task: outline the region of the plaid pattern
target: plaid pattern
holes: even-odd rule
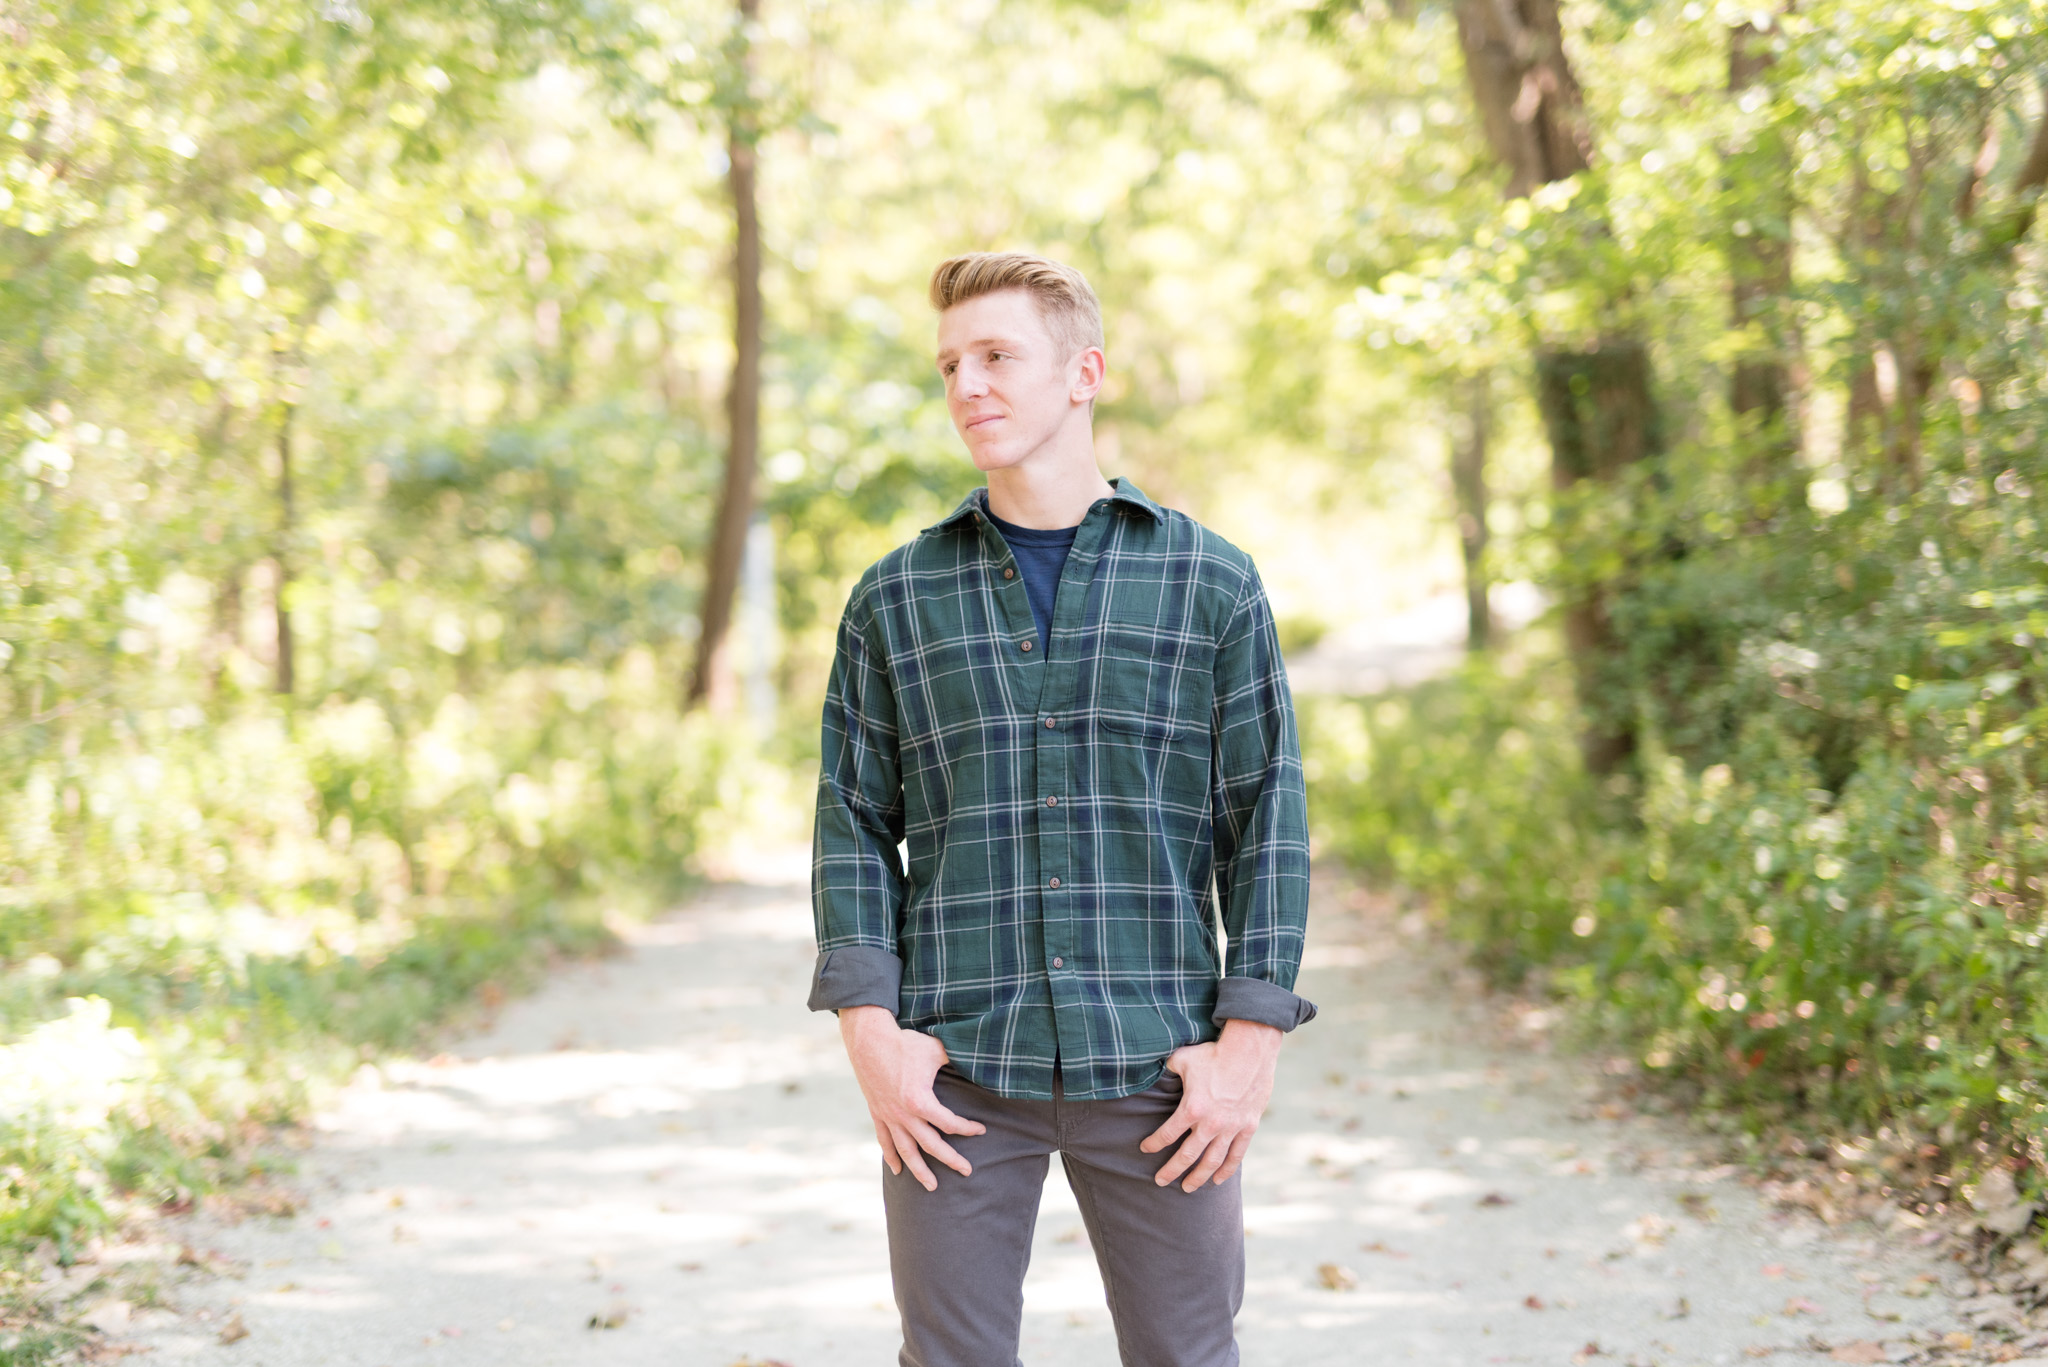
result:
[[[1250,558],[1185,515],[1161,509],[1126,479],[1081,524],[1059,585],[1048,649],[1041,650],[1023,582],[976,489],[951,516],[869,568],[853,591],[842,622],[826,699],[813,859],[813,897],[823,985],[835,957],[886,963],[899,977],[898,1020],[937,1037],[969,1080],[1009,1098],[1050,1099],[1056,1061],[1066,1097],[1100,1100],[1151,1086],[1174,1048],[1215,1037],[1218,996],[1286,1002],[1288,1026],[1314,1013],[1291,992],[1302,952],[1309,874],[1304,786],[1295,723],[1270,608]],[[814,1007],[858,1005],[821,987]]]

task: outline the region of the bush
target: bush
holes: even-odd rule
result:
[[[0,1255],[51,1239],[64,1259],[134,1206],[176,1205],[243,1171],[262,1128],[301,1116],[317,1088],[377,1052],[413,1046],[450,1013],[514,990],[550,955],[591,952],[609,941],[605,913],[632,909],[680,884],[711,820],[744,821],[749,798],[778,779],[741,729],[682,715],[646,656],[631,654],[609,672],[563,666],[513,671],[477,697],[449,693],[417,732],[403,736],[376,702],[334,700],[296,716],[253,706],[206,729],[183,726],[174,711],[132,717],[129,741],[30,766],[25,784],[0,796],[0,865],[16,871],[0,893]]]
[[[1857,1134],[1883,1125],[1939,1141],[1973,1165],[2012,1150],[2038,1161],[2048,1080],[2048,989],[2036,917],[2020,913],[2012,846],[2038,833],[2027,800],[1984,770],[1998,759],[1922,726],[1910,693],[1893,706],[1897,726],[1871,725],[1847,777],[1831,789],[1816,767],[1810,740],[1769,707],[1751,712],[1715,763],[1696,764],[1659,746],[1660,728],[1646,720],[1635,772],[1595,785],[1580,765],[1570,681],[1556,660],[1508,671],[1482,658],[1455,675],[1382,700],[1322,702],[1305,710],[1314,809],[1328,844],[1363,867],[1424,896],[1497,981],[1536,985],[1578,1006],[1577,1021],[1598,1038],[1630,1048],[1647,1071],[1752,1129],[1787,1123]],[[2021,809],[2000,813],[1987,796],[2004,791]]]

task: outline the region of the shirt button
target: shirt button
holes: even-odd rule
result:
[[[1045,804],[1049,807],[1056,807],[1059,802],[1058,796],[1048,796],[1045,800]]]
[[[1047,717],[1044,724],[1049,729],[1054,728],[1056,723],[1053,717]]]
[[[1052,877],[1049,881],[1049,886],[1054,889],[1061,887],[1061,880],[1057,877]]]
[[[1025,652],[1030,652],[1033,648],[1033,642],[1027,640],[1020,642],[1020,649]]]
[[[1053,968],[1063,968],[1063,957],[1055,956],[1052,961]]]
[[[1003,572],[1003,577],[1007,580],[1015,577],[1015,572],[1014,568],[1005,568]]]

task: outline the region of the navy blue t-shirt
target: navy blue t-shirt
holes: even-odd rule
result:
[[[1008,546],[1017,564],[1037,628],[1041,653],[1049,648],[1049,632],[1059,580],[1079,528],[1037,529],[1022,527],[999,518],[990,511],[987,515]]]

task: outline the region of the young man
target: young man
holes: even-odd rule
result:
[[[1292,990],[1302,949],[1308,880],[1304,790],[1294,720],[1269,606],[1251,560],[1224,540],[1097,469],[1091,413],[1106,372],[1098,302],[1078,271],[1032,255],[976,253],[942,262],[931,281],[940,367],[954,426],[987,480],[948,517],[867,570],[849,598],[826,699],[812,879],[819,950],[810,1008],[835,1010],[887,1164],[883,1187],[905,1367],[1001,1367],[1016,1363],[1030,1242],[1050,1152],[1059,1151],[1098,1259],[1126,1367],[1222,1367],[1239,1361],[1232,1324],[1242,1297],[1244,1258],[1239,1167],[1270,1095],[1282,1034],[1315,1014]]]

